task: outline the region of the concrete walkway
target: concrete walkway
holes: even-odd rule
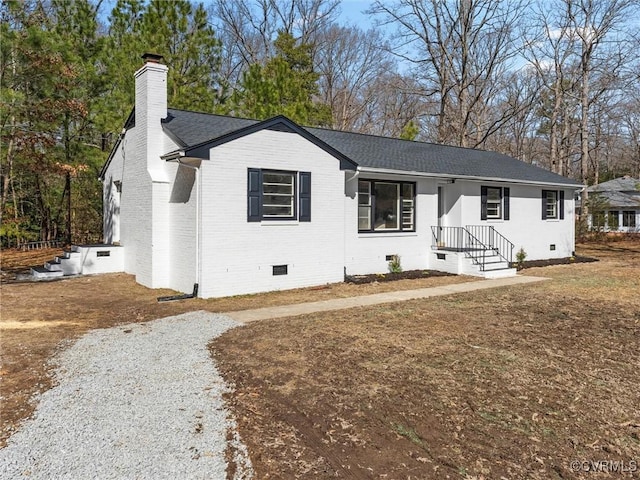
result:
[[[254,321],[303,315],[318,312],[337,310],[417,299],[468,292],[506,286],[526,284],[547,280],[549,278],[529,276],[517,276],[511,277],[485,280],[435,287],[411,290],[393,291],[369,295],[334,299],[312,302],[231,312],[226,312],[225,315],[237,321],[245,323]]]

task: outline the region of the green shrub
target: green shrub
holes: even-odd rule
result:
[[[390,273],[401,273],[402,271],[400,256],[396,254],[395,256],[394,254],[388,264],[388,268]]]

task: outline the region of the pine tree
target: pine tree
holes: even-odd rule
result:
[[[277,54],[263,65],[253,64],[244,75],[239,88],[232,97],[232,112],[238,115],[259,119],[265,119],[281,114],[303,125],[329,125],[331,121],[330,108],[314,100],[318,92],[317,82],[320,75],[314,71],[311,54],[313,45],[296,42],[291,34],[281,31],[274,43]]]

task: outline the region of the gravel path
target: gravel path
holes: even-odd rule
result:
[[[226,317],[205,312],[194,312],[145,323],[122,326],[90,332],[57,357],[56,386],[41,395],[34,417],[24,423],[0,452],[0,477],[4,479],[225,479],[227,470],[225,454],[234,456],[234,479],[252,478],[252,470],[246,450],[237,433],[235,422],[225,409],[221,394],[229,389],[217,371],[207,349],[210,340],[239,324]]]

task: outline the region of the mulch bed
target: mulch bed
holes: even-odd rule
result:
[[[522,267],[523,269],[535,267],[543,267],[548,266],[569,264],[580,263],[587,263],[596,262],[600,260],[594,258],[583,256],[575,256],[573,257],[569,257],[557,259],[538,260],[528,261],[524,261]]]
[[[407,279],[415,279],[433,277],[455,276],[455,274],[431,270],[411,270],[397,273],[358,275],[349,275],[345,276],[345,283],[362,284],[366,284],[376,282],[386,282]],[[529,268],[568,264],[597,262],[599,259],[583,256],[576,256],[556,259],[524,261],[522,268],[524,269]]]
[[[434,277],[455,276],[454,274],[444,272],[429,270],[411,270],[398,273],[374,274],[345,276],[345,283],[364,284],[376,282],[385,282],[408,279],[430,278]]]

